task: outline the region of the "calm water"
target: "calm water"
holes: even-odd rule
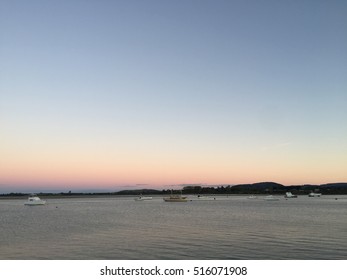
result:
[[[301,197],[294,199],[266,202],[260,198],[253,200],[238,196],[218,198],[214,201],[194,201],[186,203],[166,203],[159,197],[149,201],[136,202],[130,197],[111,198],[49,199],[46,206],[30,207],[23,205],[24,200],[0,200],[0,259],[347,259],[347,196],[340,196],[315,198]]]

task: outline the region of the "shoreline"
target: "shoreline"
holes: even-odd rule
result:
[[[125,197],[133,198],[138,196],[137,194],[129,195],[105,194],[78,194],[66,195],[56,194],[58,195],[52,194],[40,194],[39,192],[38,196],[43,199],[70,199],[93,198],[112,198],[110,197],[118,198],[122,197],[127,198]],[[202,196],[207,197],[247,197],[251,195],[262,197],[269,196],[267,195],[272,195],[277,197],[281,197],[285,198],[284,196],[283,194],[254,194],[206,194]],[[24,194],[22,195],[13,195],[15,196],[7,195],[0,195],[0,200],[25,200],[30,194]],[[347,199],[347,194],[325,194],[321,197],[328,197],[333,199],[337,196],[346,196],[346,198],[338,198],[341,199]],[[167,196],[167,194],[151,194],[152,197],[161,198]],[[308,197],[308,194],[298,194],[297,198]],[[187,196],[193,197],[201,194],[187,194]],[[286,198],[290,200],[296,198]],[[148,195],[142,195],[145,196],[150,196]]]

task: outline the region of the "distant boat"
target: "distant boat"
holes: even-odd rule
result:
[[[264,200],[269,201],[278,201],[279,199],[279,198],[272,195],[271,195],[264,197]]]
[[[170,195],[170,197],[164,198],[162,199],[166,202],[187,202],[187,200],[188,202],[187,197],[184,197],[180,195]]]
[[[251,195],[246,198],[248,199],[257,199],[257,196],[253,195]]]
[[[216,198],[214,197],[206,196],[198,195],[198,200],[216,200]]]
[[[183,196],[181,195],[183,194],[172,194],[172,192],[171,190],[171,195],[162,199],[166,202],[188,202],[187,197]]]
[[[310,197],[320,197],[321,195],[321,193],[316,193],[312,192],[307,196]]]
[[[297,198],[297,195],[294,195],[290,192],[286,192],[285,196],[283,197],[288,198]]]
[[[30,206],[34,206],[45,205],[46,203],[46,201],[40,199],[37,195],[33,194],[31,194],[28,199],[27,202],[24,203],[24,205]]]
[[[139,201],[152,200],[152,197],[144,196],[140,196],[136,198],[135,197],[135,201]]]

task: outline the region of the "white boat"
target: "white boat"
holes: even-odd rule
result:
[[[46,201],[44,200],[42,200],[37,196],[33,194],[31,195],[30,195],[27,201],[23,204],[29,206],[34,206],[45,205],[46,203]]]
[[[198,197],[198,200],[216,200],[216,198],[215,197],[211,197],[207,196],[198,195],[197,199]]]
[[[140,196],[136,198],[135,197],[135,201],[141,201],[152,200],[152,197],[144,196]]]
[[[321,195],[321,193],[316,193],[312,192],[307,196],[312,197],[320,197]]]
[[[264,197],[264,200],[269,201],[278,201],[279,199],[279,198],[272,195],[267,195],[269,196]]]
[[[248,199],[257,199],[257,196],[253,195],[251,195],[246,198]]]
[[[290,192],[286,192],[285,196],[283,197],[288,198],[297,198],[297,195],[294,195]]]

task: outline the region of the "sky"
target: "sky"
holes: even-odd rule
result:
[[[0,189],[15,190],[35,187],[43,190],[92,188],[97,189],[113,189],[147,185],[160,188],[164,186],[184,184],[234,184],[273,181],[287,185],[296,184],[321,184],[331,182],[347,182],[347,2],[334,0],[277,1],[205,0],[151,1],[115,0],[30,1],[0,0]]]

